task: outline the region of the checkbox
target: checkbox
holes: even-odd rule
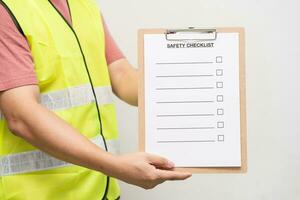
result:
[[[216,76],[223,76],[223,69],[217,69],[216,72]]]
[[[217,82],[216,85],[217,88],[223,88],[223,82]]]
[[[217,102],[223,102],[224,100],[223,95],[217,95]]]
[[[222,56],[217,56],[216,59],[216,63],[222,63],[223,61],[223,60]]]
[[[224,109],[217,109],[217,115],[224,115]]]
[[[217,123],[217,128],[224,128],[224,122],[222,121],[218,122]]]
[[[220,142],[224,142],[225,137],[223,136],[225,135],[218,135],[218,141]]]

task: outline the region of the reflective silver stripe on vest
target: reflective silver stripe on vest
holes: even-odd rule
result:
[[[6,176],[18,174],[28,173],[32,172],[39,171],[61,167],[72,166],[72,164],[66,162],[55,158],[39,150],[31,151],[22,153],[14,154],[9,155],[0,157],[0,176]],[[109,152],[117,154],[119,153],[119,144],[118,140],[108,140],[106,141]],[[95,144],[100,147],[104,149],[104,143],[101,136],[98,136],[90,140]]]
[[[73,87],[63,90],[47,93],[41,95],[41,104],[48,108],[49,109],[54,111],[57,110],[62,110],[69,109],[75,107],[89,104],[96,101],[95,100],[93,94],[92,89],[90,84],[85,84],[87,85],[84,85]],[[113,102],[112,97],[112,91],[111,86],[107,86],[103,87],[97,87],[96,86],[95,91],[97,98],[97,100],[99,105],[110,104]]]
[[[95,101],[90,83],[85,85],[77,86],[76,87],[72,87],[62,90],[46,93],[41,94],[40,99],[42,105],[46,107],[50,110],[55,111],[69,109],[75,107],[86,105],[95,102]],[[113,103],[113,99],[112,97],[113,95],[111,86],[106,86],[102,87],[95,87],[95,91],[98,103],[99,106]],[[0,110],[0,120],[4,120],[4,117]]]

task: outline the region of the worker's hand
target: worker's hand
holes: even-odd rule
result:
[[[190,173],[184,172],[173,171],[174,167],[174,164],[166,159],[159,156],[149,154],[145,153],[136,153],[134,154],[124,155],[120,156],[116,156],[117,167],[117,171],[116,178],[117,178],[128,183],[136,185],[145,189],[151,189],[167,180],[182,180],[186,179],[192,175]]]

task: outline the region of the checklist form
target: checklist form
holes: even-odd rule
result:
[[[145,34],[143,38],[143,57],[144,123],[145,152],[156,154],[166,157],[175,163],[176,167],[241,167],[242,162],[241,155],[241,120],[240,84],[239,33],[218,33],[216,40],[199,40],[195,39],[183,40],[167,40],[165,34]],[[186,36],[182,33],[181,37]]]

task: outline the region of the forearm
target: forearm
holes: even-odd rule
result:
[[[120,91],[120,95],[122,99],[131,105],[136,106],[138,105],[138,70],[134,69],[131,70],[124,74],[121,80],[120,87],[121,87]]]
[[[138,70],[133,68],[130,64],[126,59],[121,59],[117,61],[116,61],[109,66],[113,89],[114,92],[118,97],[126,102],[131,105],[136,106],[138,105]]]
[[[17,136],[21,137],[28,142],[51,155],[59,159],[78,165],[106,173],[108,172],[107,167],[113,163],[114,156],[106,152],[98,147],[53,113],[45,108],[38,104],[33,103],[27,107],[29,108],[17,108],[18,112],[17,114],[12,114],[8,117],[9,127]]]

